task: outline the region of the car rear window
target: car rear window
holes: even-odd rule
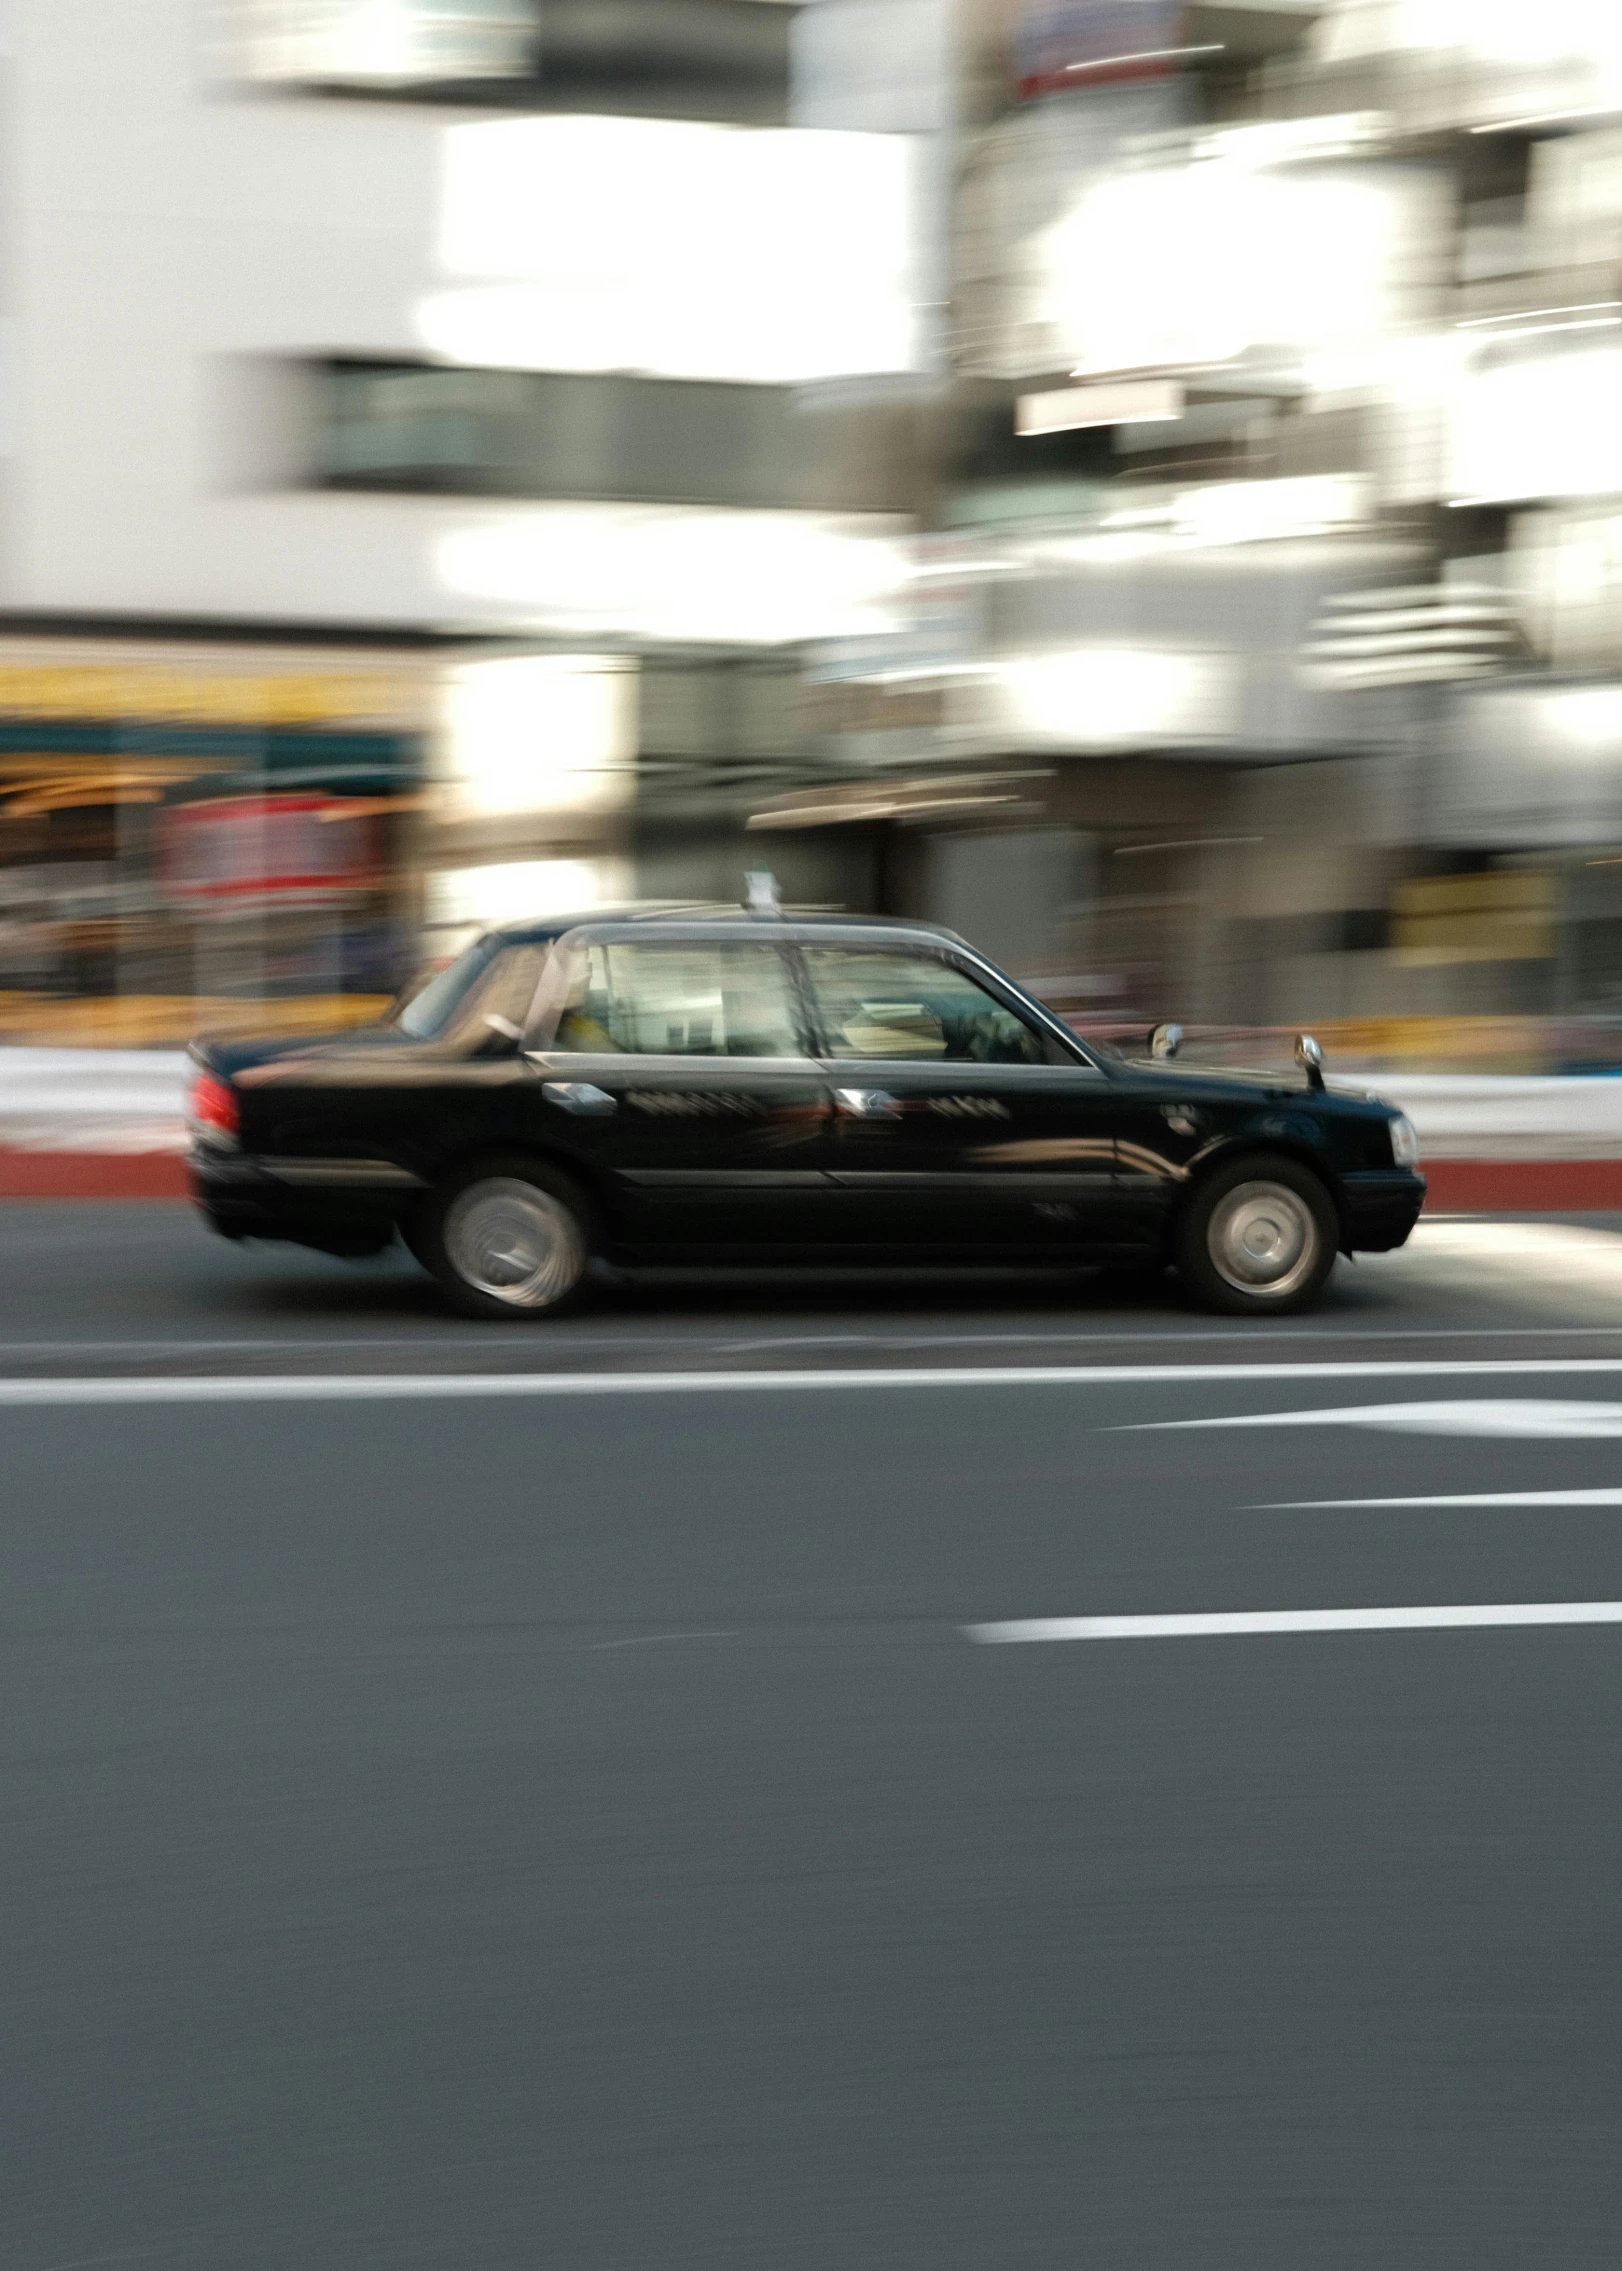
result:
[[[545,945],[511,945],[497,939],[481,940],[427,980],[397,1014],[395,1023],[414,1040],[442,1040],[493,1014],[523,1031],[528,1025],[546,953]]]
[[[474,942],[446,966],[427,976],[395,1015],[396,1025],[413,1039],[435,1040],[443,1033],[502,948],[498,938],[484,938]]]

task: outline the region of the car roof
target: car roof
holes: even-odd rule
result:
[[[656,932],[661,925],[678,926],[690,934],[693,925],[743,931],[804,930],[859,933],[868,936],[880,932],[932,939],[950,945],[964,945],[958,935],[945,927],[910,918],[850,914],[788,908],[769,914],[726,904],[667,903],[658,905],[601,906],[574,914],[494,925],[485,935],[512,946],[546,944],[574,929],[633,923]]]

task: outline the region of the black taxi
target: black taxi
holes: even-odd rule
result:
[[[1339,1252],[1394,1249],[1407,1239],[1425,1198],[1412,1126],[1384,1101],[1324,1084],[1314,1043],[1298,1044],[1299,1076],[1237,1074],[1172,1064],[1176,1029],[1159,1027],[1139,1058],[1088,1044],[950,931],[893,920],[666,912],[494,928],[399,1002],[382,1024],[334,1039],[193,1044],[189,1110],[194,1194],[213,1227],[231,1239],[278,1239],[358,1257],[401,1237],[459,1310],[484,1319],[556,1316],[583,1297],[594,1259],[624,1267],[953,1263],[1154,1269],[1174,1263],[1196,1298],[1224,1312],[1290,1313],[1317,1297]]]

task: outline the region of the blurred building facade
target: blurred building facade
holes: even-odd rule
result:
[[[0,1022],[148,1038],[187,1029],[194,995],[258,1021],[361,1015],[418,959],[494,916],[678,888],[742,890],[738,843],[719,861],[707,813],[796,779],[805,643],[897,625],[919,499],[911,396],[922,363],[915,147],[905,135],[801,129],[792,115],[793,7],[748,0],[20,0],[6,53],[9,423],[0,542]],[[813,844],[799,863],[815,896],[850,897],[844,854]]]
[[[1561,1037],[1559,1020],[1613,1021],[1622,1002],[1622,626],[1613,556],[1622,112],[1622,17],[1607,0],[1394,0],[1186,7],[1171,0],[991,0],[957,9],[949,347],[953,404],[907,638],[826,653],[811,667],[842,688],[855,810],[891,779],[897,828],[919,832],[909,888],[947,914],[984,905],[978,880],[1001,872],[1000,905],[980,935],[1043,974],[1071,1009],[1130,1020],[1164,1011],[1213,1025],[1338,1021],[1362,1053],[1615,1054],[1605,1033]],[[955,779],[963,817],[942,826]]]
[[[798,900],[944,918],[1104,1026],[1164,1013],[1215,1027],[1334,1021],[1361,1052],[1550,1053],[1525,1020],[1605,1020],[1622,1006],[1622,483],[1612,412],[1622,339],[1622,15],[1601,0],[1248,0],[15,0],[6,60],[7,449],[0,498],[0,1026],[148,1039],[186,1030],[197,998],[261,1024],[363,1015],[418,957],[505,913],[651,897],[734,899],[757,860]]]

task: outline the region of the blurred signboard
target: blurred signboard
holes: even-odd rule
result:
[[[419,730],[431,717],[434,671],[419,659],[361,651],[96,641],[18,639],[0,642],[0,716],[45,720],[106,720],[139,725],[258,729]]]
[[[369,802],[321,795],[234,796],[172,808],[161,817],[160,870],[166,898],[192,912],[239,913],[266,906],[337,904],[377,886],[379,874],[373,810]]]
[[[1016,40],[1016,75],[1020,97],[1028,99],[1055,92],[1163,76],[1176,70],[1187,49],[1185,0],[1027,0],[1020,14]]]
[[[1390,943],[1399,966],[1422,967],[1474,962],[1553,959],[1559,947],[1560,878],[1553,872],[1517,870],[1406,879],[1394,885]]]

